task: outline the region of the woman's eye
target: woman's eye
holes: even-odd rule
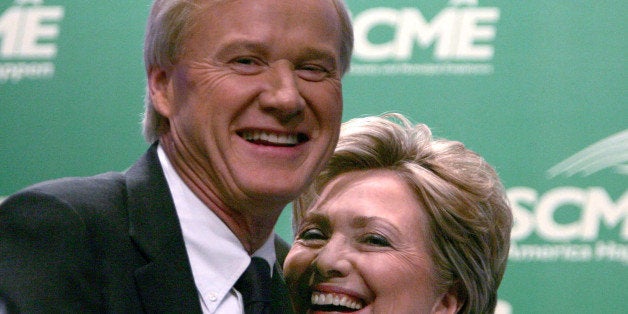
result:
[[[362,242],[371,245],[383,247],[391,247],[391,245],[387,238],[381,235],[377,234],[368,234],[363,237]]]
[[[315,228],[311,228],[305,230],[299,234],[298,238],[302,240],[325,240],[326,238],[325,234],[319,229]]]

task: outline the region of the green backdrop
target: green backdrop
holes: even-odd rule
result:
[[[463,1],[348,0],[356,30],[356,47],[351,73],[344,78],[345,104],[344,119],[396,110],[430,126],[436,136],[463,141],[497,168],[508,190],[515,216],[510,262],[500,291],[498,313],[625,313],[628,296],[628,118],[626,64],[628,3],[620,1],[543,1]],[[142,59],[143,32],[150,1],[1,0],[0,5],[0,194],[5,196],[36,182],[57,177],[90,175],[111,170],[124,170],[142,154],[147,146],[139,133],[145,82]],[[288,209],[276,229],[284,238],[291,238]]]

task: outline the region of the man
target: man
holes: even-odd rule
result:
[[[154,143],[144,156],[125,173],[110,173],[88,178],[69,178],[35,185],[7,199],[0,209],[0,291],[23,312],[84,312],[243,313],[244,293],[234,286],[251,261],[251,256],[263,258],[272,270],[272,313],[291,312],[280,268],[287,247],[272,232],[283,207],[301,192],[328,159],[337,141],[342,109],[341,77],[347,71],[352,47],[352,32],[348,16],[341,0],[296,1],[292,0],[202,1],[156,0],[148,21],[145,48],[147,79],[147,99],[144,132],[147,140]]]

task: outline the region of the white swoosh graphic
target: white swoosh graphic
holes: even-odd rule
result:
[[[589,146],[577,153],[554,166],[547,171],[549,177],[552,178],[562,174],[569,177],[579,173],[585,177],[608,168],[614,168],[615,172],[624,175],[628,175],[628,129],[612,135]]]

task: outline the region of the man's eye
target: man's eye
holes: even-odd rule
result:
[[[251,65],[255,64],[255,60],[254,60],[251,58],[238,58],[233,61],[236,63],[246,65]]]
[[[377,234],[368,234],[364,236],[363,235],[362,242],[371,245],[382,247],[391,247],[389,240],[385,237],[381,235]]]
[[[310,81],[320,81],[329,75],[329,71],[321,66],[311,65],[307,65],[299,68],[296,71],[301,78]]]
[[[301,67],[302,70],[314,72],[327,72],[325,69],[319,66],[311,65],[308,65]]]
[[[263,64],[258,60],[254,58],[250,57],[239,57],[234,59],[230,62],[232,68],[237,72],[245,75],[249,75],[261,73],[262,68],[259,66]]]
[[[299,234],[298,238],[302,240],[324,240],[327,238],[323,232],[320,229],[316,228],[311,228],[305,230]]]

